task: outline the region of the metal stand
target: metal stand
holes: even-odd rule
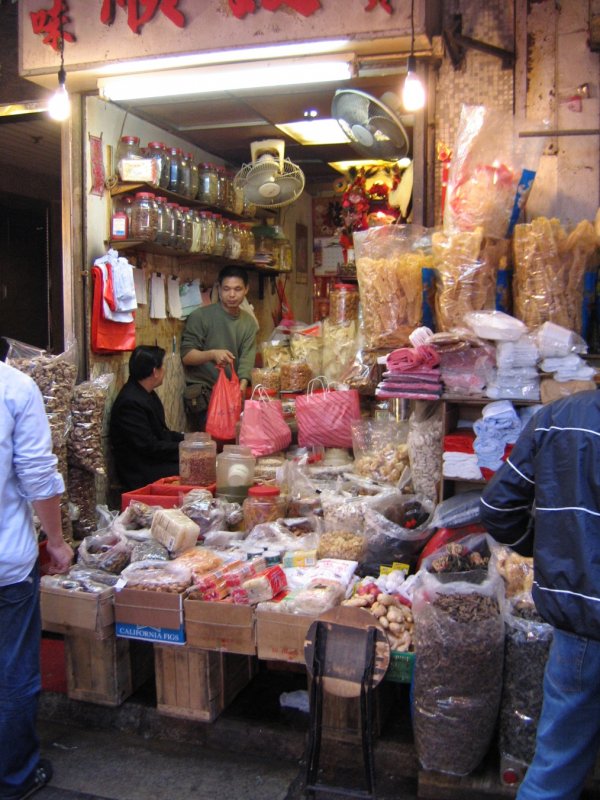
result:
[[[347,634],[348,629],[343,626],[318,621],[315,623],[312,667],[311,671],[313,677],[310,693],[310,717],[307,762],[306,793],[308,797],[315,798],[320,791],[341,796],[374,800],[375,775],[372,734],[375,660],[376,656],[377,628],[369,627],[362,631],[363,648],[362,663],[359,659],[360,647],[355,649],[354,665],[360,675],[359,683],[361,738],[366,789],[344,788],[325,784],[318,781],[318,776],[321,750],[324,679],[335,677],[329,665],[327,657],[327,644],[337,637],[342,637]]]

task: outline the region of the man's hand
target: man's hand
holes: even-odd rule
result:
[[[62,574],[67,572],[73,561],[73,550],[64,540],[56,544],[51,544],[49,539],[46,545],[46,551],[50,558],[50,564],[48,570],[48,574]]]
[[[213,360],[217,366],[233,366],[235,360],[234,356],[230,351],[226,350],[218,350],[216,349],[212,351],[213,355]]]

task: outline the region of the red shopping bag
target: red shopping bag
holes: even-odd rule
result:
[[[225,441],[235,439],[236,435],[236,426],[241,414],[242,404],[241,391],[238,376],[231,367],[232,377],[228,379],[224,368],[219,366],[219,375],[211,393],[207,413],[207,418],[205,430],[215,439]]]
[[[103,314],[103,306],[104,284],[102,272],[99,267],[94,266],[91,270],[93,287],[93,296],[91,322],[91,348],[94,353],[109,353],[134,350],[136,345],[136,336],[135,321],[124,323],[106,319]]]
[[[250,448],[255,457],[265,456],[286,449],[291,442],[291,431],[283,416],[281,401],[271,399],[262,386],[256,386],[250,399],[246,401],[242,417],[239,444]],[[256,394],[259,399],[254,399]]]
[[[323,392],[314,392],[315,381],[323,381],[319,378],[310,382],[306,394],[296,398],[296,418],[298,429],[298,442],[299,446],[321,445],[327,447],[352,448],[351,422],[360,418],[360,404],[359,395],[356,390],[331,390],[325,383]]]

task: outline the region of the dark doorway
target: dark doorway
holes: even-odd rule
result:
[[[50,265],[49,244],[49,207],[44,203],[20,197],[9,198],[0,195],[0,328],[4,335],[43,349],[48,349],[51,341],[49,318]]]

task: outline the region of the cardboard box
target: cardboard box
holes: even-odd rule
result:
[[[184,613],[186,640],[190,646],[206,649],[239,654],[256,655],[255,625],[254,610],[251,606],[222,602],[209,602],[187,598],[184,602]]]
[[[65,589],[41,586],[40,597],[42,624],[42,630],[65,634],[86,632],[92,634],[99,640],[114,635],[114,588],[108,588],[100,594],[70,591]]]
[[[117,636],[137,640],[181,645],[185,643],[185,632],[183,618],[183,594],[124,588],[115,592],[115,631]]]
[[[256,636],[257,652],[259,659],[286,661],[304,664],[304,644],[307,633],[314,619],[310,616],[289,614],[258,609],[256,613]]]
[[[157,645],[154,647],[157,705],[159,713],[177,717],[207,722],[213,721],[249,682],[255,674],[255,659],[247,656],[219,653],[186,646],[179,648]]]
[[[143,643],[119,639],[113,634],[105,639],[98,639],[89,633],[77,635],[65,634],[65,654],[68,697],[75,700],[110,706],[118,706],[151,677],[153,670],[153,654],[151,645]]]

